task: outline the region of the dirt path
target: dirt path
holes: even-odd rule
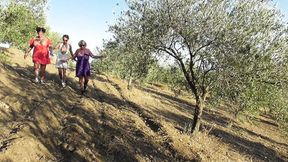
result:
[[[128,91],[124,82],[115,78],[93,74],[88,93],[84,96],[78,95],[78,85],[73,70],[69,74],[68,87],[60,88],[56,69],[52,65],[47,68],[47,84],[43,85],[31,83],[33,76],[30,60],[23,60],[20,52],[16,50],[9,50],[10,63],[0,63],[0,149],[0,161],[86,161],[170,161],[288,161],[288,146],[287,137],[283,136],[276,125],[270,124],[274,122],[264,117],[254,121],[254,126],[248,123],[235,121],[235,125],[231,128],[226,128],[227,122],[232,119],[228,113],[220,109],[205,111],[202,131],[196,138],[182,133],[184,125],[191,120],[191,115],[193,111],[193,101],[187,97],[176,98],[167,90],[152,86],[138,87]]]

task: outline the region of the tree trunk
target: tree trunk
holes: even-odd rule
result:
[[[133,78],[131,75],[129,78],[127,89],[130,90],[131,90],[132,86]]]
[[[130,74],[129,76],[127,88],[129,90],[133,89],[132,88],[133,78]]]
[[[203,107],[203,101],[201,99],[197,99],[199,100],[196,100],[196,105],[193,119],[192,132],[193,135],[198,133],[200,129],[201,120],[202,116],[203,109],[204,105]]]
[[[133,79],[132,74],[132,69],[129,69],[129,76],[127,88],[129,90],[131,90],[132,86]]]

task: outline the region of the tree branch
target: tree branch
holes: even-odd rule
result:
[[[204,48],[211,45],[211,44],[214,42],[210,40],[209,42],[208,40],[208,43],[203,45],[196,50],[195,51],[193,55],[194,56],[196,56],[197,53]]]
[[[169,55],[176,59],[177,61],[179,59],[176,54],[173,53],[173,51],[168,51],[170,50],[165,47],[155,47],[160,51],[165,52]]]

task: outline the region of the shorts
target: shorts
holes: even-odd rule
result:
[[[59,68],[67,69],[68,67],[68,63],[67,62],[63,62],[57,61],[56,63],[56,67]]]

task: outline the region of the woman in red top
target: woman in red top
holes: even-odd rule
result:
[[[45,76],[46,65],[49,64],[50,64],[50,53],[52,56],[52,45],[51,40],[50,40],[44,36],[44,34],[46,31],[46,29],[41,27],[37,27],[36,30],[38,35],[36,38],[32,38],[29,42],[30,48],[28,49],[27,50],[24,56],[24,60],[25,59],[30,51],[34,48],[32,58],[34,64],[35,82],[38,83],[39,81],[39,68],[40,70],[40,82],[44,84]]]

